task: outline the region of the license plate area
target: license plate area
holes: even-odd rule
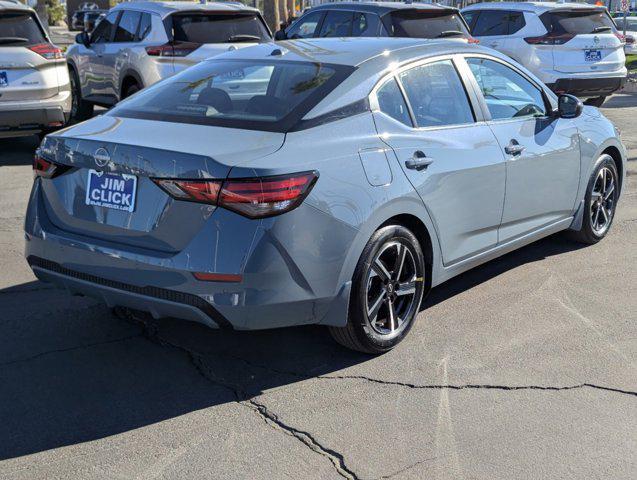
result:
[[[0,71],[0,88],[5,87],[7,87],[9,84],[8,79],[8,75],[6,71]]]
[[[601,50],[585,50],[585,61],[588,62],[594,62],[601,61],[602,59],[602,54]]]
[[[131,212],[135,210],[137,183],[137,177],[133,175],[105,172],[98,171],[91,169],[88,173],[85,204],[93,206],[97,206]]]

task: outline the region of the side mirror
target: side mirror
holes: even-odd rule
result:
[[[288,39],[287,38],[287,34],[286,36],[285,30],[282,29],[277,31],[276,30],[274,38],[276,41],[280,41]]]
[[[87,32],[83,32],[76,35],[75,40],[76,43],[81,44],[88,48],[90,45],[90,40],[89,36]]]
[[[563,94],[558,97],[558,114],[560,118],[564,118],[569,119],[576,118],[580,116],[583,110],[583,103],[576,97],[572,95],[568,94]]]

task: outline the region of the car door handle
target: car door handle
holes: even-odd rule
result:
[[[411,158],[405,161],[405,165],[408,169],[420,171],[426,169],[432,162],[433,164],[434,159],[425,155],[422,151],[416,151]]]
[[[511,142],[504,149],[507,154],[512,155],[518,155],[522,153],[525,149],[525,147],[521,145],[516,141],[515,140],[511,140]]]

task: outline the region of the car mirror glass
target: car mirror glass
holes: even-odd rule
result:
[[[275,32],[275,40],[279,41],[284,40],[288,39],[287,38],[285,31],[285,30],[282,29]]]
[[[583,109],[583,105],[581,101],[576,97],[572,95],[566,94],[561,94],[558,99],[558,113],[560,118],[576,118],[581,114]]]

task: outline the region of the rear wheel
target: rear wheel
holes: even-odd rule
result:
[[[585,105],[593,106],[597,107],[601,107],[605,101],[607,97],[605,96],[601,96],[597,97],[591,98],[585,100]]]
[[[398,225],[390,225],[382,228],[375,232],[363,252],[354,273],[347,326],[343,327],[330,327],[330,331],[334,339],[345,347],[367,353],[378,354],[391,350],[407,335],[413,324],[423,298],[425,265],[423,252],[417,239],[409,229]]]
[[[583,243],[594,244],[601,240],[609,232],[614,216],[619,191],[618,176],[614,160],[608,155],[604,153],[589,181],[585,197],[584,212],[581,229],[572,234],[575,240]]]
[[[70,115],[70,122],[78,122],[86,120],[93,116],[94,106],[93,104],[82,99],[79,79],[75,70],[69,68],[72,97],[72,103]]]
[[[135,83],[128,85],[124,90],[122,98],[122,99],[127,98],[136,93],[140,90],[140,87],[136,84]]]

